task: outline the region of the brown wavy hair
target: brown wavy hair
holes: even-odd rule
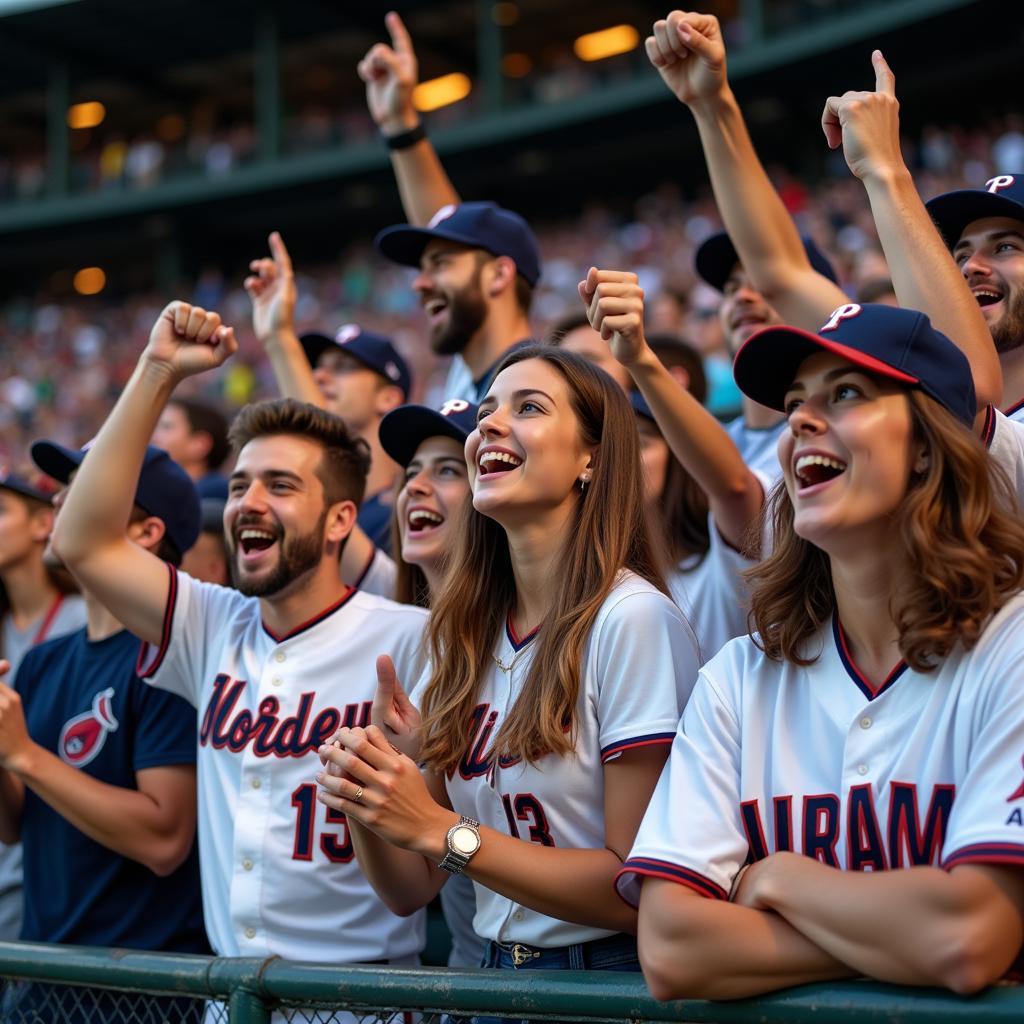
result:
[[[915,440],[923,443],[928,454],[927,469],[911,478],[904,500],[893,515],[901,553],[889,610],[899,634],[899,647],[904,660],[917,671],[929,671],[959,643],[967,650],[974,646],[991,617],[1024,586],[1024,522],[1008,478],[988,454],[980,440],[941,405],[919,391],[910,390],[908,397]],[[769,658],[805,665],[817,659],[803,655],[804,645],[832,616],[836,606],[828,554],[794,533],[792,503],[781,479],[765,502],[776,542],[771,556],[745,574],[754,583],[748,625],[760,635],[756,642]]]
[[[638,432],[630,402],[610,377],[580,357],[554,347],[534,345],[513,351],[504,359],[496,373],[525,360],[543,360],[564,377],[584,445],[595,447],[590,484],[578,498],[558,564],[552,568],[555,593],[536,643],[531,665],[521,693],[495,736],[490,756],[535,762],[549,753],[564,755],[575,749],[575,721],[584,647],[600,607],[623,569],[628,569],[668,594],[645,519]],[[434,772],[453,772],[469,741],[471,716],[476,703],[479,683],[492,668],[492,650],[517,599],[508,542],[503,527],[468,504],[454,532],[451,564],[459,569],[450,573],[435,600],[428,631],[433,671],[424,695],[421,758]]]

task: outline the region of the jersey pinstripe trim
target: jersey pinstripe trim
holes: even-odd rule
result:
[[[367,575],[370,571],[375,562],[377,551],[377,547],[371,543],[371,548],[369,557],[365,565],[353,585],[353,589],[359,589],[362,585]]]
[[[143,643],[140,647],[136,665],[136,674],[143,679],[151,678],[159,669],[163,661],[167,651],[171,636],[174,614],[177,600],[178,584],[178,574],[176,568],[169,563],[166,563],[169,574],[169,583],[160,645],[148,666],[145,662],[146,655],[151,645]]]
[[[346,587],[346,591],[340,599],[316,615],[288,632],[280,636],[274,633],[265,623],[261,621],[263,631],[276,643],[280,644],[314,627],[346,604],[357,591],[355,587]]]
[[[947,870],[960,864],[971,863],[988,863],[1009,864],[1017,866],[1024,865],[1024,844],[996,842],[970,844],[955,851],[943,860],[941,867]]]
[[[837,614],[833,613],[833,632],[840,660],[852,680],[870,701],[875,699],[895,683],[898,678],[907,670],[908,666],[906,662],[901,660],[890,672],[884,681],[876,689],[872,684],[861,672],[855,663],[847,647],[845,635]]]
[[[980,437],[986,449],[990,447],[995,433],[996,421],[995,411],[992,405],[988,405],[985,411],[985,417],[981,432]]]
[[[1004,415],[1008,418],[1012,418],[1016,413],[1024,411],[1024,398],[1021,398],[1019,401],[1009,407],[1004,411]]]
[[[627,750],[637,748],[649,746],[671,744],[675,737],[675,732],[667,732],[643,735],[616,741],[601,749],[601,763],[605,763]]]
[[[669,862],[651,858],[629,858],[617,874],[615,880],[616,889],[627,903],[633,904],[622,892],[618,884],[620,878],[629,875],[658,878],[675,882],[682,885],[707,898],[722,900],[728,900],[728,892],[709,878],[695,871]]]

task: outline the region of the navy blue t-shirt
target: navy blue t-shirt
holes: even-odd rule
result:
[[[391,532],[390,528],[393,505],[383,500],[383,492],[365,498],[360,507],[357,520],[358,524],[368,536],[375,546],[386,553],[390,553],[391,543]]]
[[[35,742],[99,781],[124,788],[136,789],[135,772],[149,768],[196,763],[196,710],[184,700],[144,684],[134,672],[141,641],[125,630],[97,642],[89,641],[84,629],[31,648],[20,665],[15,685],[22,699],[29,734]],[[188,952],[209,952],[202,918],[198,859],[195,843],[187,860],[171,875],[161,878],[143,865],[114,852],[86,836],[26,787],[21,827],[24,856],[25,910],[21,938],[27,940]]]

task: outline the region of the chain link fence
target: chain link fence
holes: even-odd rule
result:
[[[904,989],[868,981],[798,987],[755,1000],[718,1003],[695,1001],[660,1003],[651,998],[640,976],[608,972],[456,970],[432,968],[333,966],[294,963],[276,959],[235,959],[37,944],[0,942],[0,1024],[504,1024],[519,1021],[639,1024],[643,1021],[719,1024],[939,1024],[1020,1024],[1024,1019],[1024,989],[1013,985],[997,986],[974,998],[960,998],[938,990]]]

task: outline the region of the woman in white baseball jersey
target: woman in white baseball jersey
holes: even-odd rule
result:
[[[593,329],[607,341],[617,362],[626,369],[639,390],[630,397],[638,416],[649,509],[662,528],[671,566],[668,580],[671,594],[693,625],[700,644],[702,661],[715,654],[728,639],[745,634],[750,592],[742,573],[753,565],[761,547],[757,527],[769,481],[748,467],[724,427],[672,376],[649,345],[644,334],[644,294],[634,273],[591,268],[578,288]]]
[[[1018,956],[1024,936],[1024,568],[1024,528],[1009,483],[972,430],[977,405],[967,359],[922,313],[852,303],[837,310],[817,335],[777,326],[752,336],[737,356],[735,375],[746,395],[789,416],[778,450],[784,478],[770,499],[776,549],[754,574],[754,638],[734,639],[704,668],[631,854],[616,882],[621,895],[639,907],[642,962],[650,989],[658,998],[747,996],[799,983],[861,975],[897,983],[974,991],[998,979]]]
[[[478,426],[465,445],[473,493],[444,589],[434,604],[431,623],[432,671],[411,696],[424,716],[414,743],[424,774],[377,729],[342,731],[341,748],[323,747],[320,756],[345,771],[344,779],[322,774],[321,800],[350,816],[360,863],[390,908],[407,912],[430,900],[451,872],[464,871],[477,884],[476,930],[489,941],[485,965],[637,970],[634,910],[617,898],[611,883],[628,851],[697,672],[696,642],[685,618],[666,594],[645,524],[637,433],[629,403],[612,380],[578,357],[549,347],[527,347],[506,357],[480,407]]]

